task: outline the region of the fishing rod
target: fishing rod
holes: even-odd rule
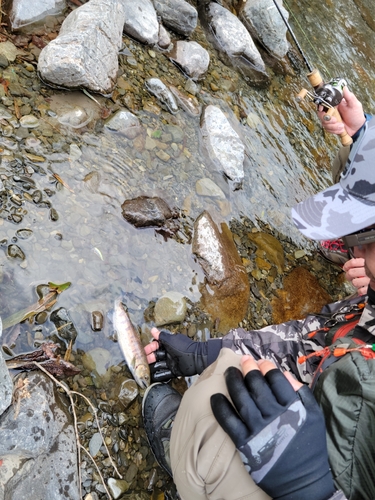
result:
[[[345,79],[341,78],[334,78],[325,83],[319,71],[311,65],[303,51],[288,21],[284,15],[277,1],[273,0],[274,4],[278,11],[306,65],[309,71],[307,77],[314,90],[311,92],[304,88],[297,96],[297,101],[300,102],[306,97],[318,106],[322,106],[325,113],[324,120],[329,121],[333,115],[338,121],[343,122],[337,108],[343,97],[343,90],[347,83]],[[352,143],[352,139],[345,130],[340,135],[342,145],[347,146]]]

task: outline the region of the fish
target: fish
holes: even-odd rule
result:
[[[132,323],[125,306],[119,297],[115,302],[113,322],[114,328],[116,330],[118,342],[122,353],[133,377],[137,383],[142,389],[146,389],[150,384],[150,371],[145,352],[138,333]]]

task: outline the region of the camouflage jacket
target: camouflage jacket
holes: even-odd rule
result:
[[[271,360],[283,371],[291,371],[301,382],[310,383],[320,361],[319,357],[309,356],[303,364],[298,362],[299,358],[306,356],[325,347],[325,340],[326,332],[320,330],[326,326],[326,321],[334,316],[336,320],[340,321],[343,315],[357,309],[357,305],[364,301],[363,297],[354,297],[326,305],[320,313],[308,315],[304,320],[294,320],[278,325],[271,325],[258,330],[247,331],[240,328],[234,329],[221,339],[221,347],[229,348],[238,354],[251,354],[257,359],[263,358]],[[375,344],[375,305],[367,303],[363,311],[358,324],[374,336]],[[309,333],[318,331],[312,338]]]

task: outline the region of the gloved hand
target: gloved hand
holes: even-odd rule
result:
[[[152,380],[155,382],[160,381],[166,381],[172,378],[182,376],[192,376],[196,374],[200,374],[208,365],[207,359],[208,351],[208,347],[207,342],[199,342],[193,341],[185,335],[181,334],[172,334],[167,330],[162,330],[159,332],[155,327],[151,331],[156,341],[144,347],[150,367]]]
[[[283,373],[270,362],[262,360],[259,364],[249,356],[244,356],[243,367],[250,366],[250,371],[244,370],[245,378],[235,366],[226,369],[225,378],[233,406],[223,394],[214,394],[211,398],[212,411],[222,428],[230,436],[239,452],[243,462],[256,484],[275,500],[327,500],[332,496],[335,490],[328,462],[324,417],[308,386],[303,386],[296,392]]]

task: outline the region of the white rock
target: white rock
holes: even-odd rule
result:
[[[10,17],[11,28],[14,30],[41,21],[48,16],[61,14],[66,8],[66,0],[13,0]]]
[[[116,81],[118,68],[118,53],[122,44],[122,33],[125,17],[121,0],[91,0],[75,10],[64,20],[58,37],[47,45],[42,51],[39,57],[38,68],[41,78],[48,82],[59,86],[73,88],[85,87],[93,91],[106,94],[112,90]]]
[[[159,25],[156,12],[152,3],[151,0],[122,0],[124,8],[125,15],[124,32],[142,43],[155,44],[158,42],[159,34]]]
[[[233,128],[221,110],[217,106],[210,105],[205,108],[201,131],[203,142],[207,150],[209,157],[216,167],[226,175],[233,183],[233,188],[236,189],[240,188],[244,177],[244,173],[243,164],[245,156],[245,148],[238,134]]]

